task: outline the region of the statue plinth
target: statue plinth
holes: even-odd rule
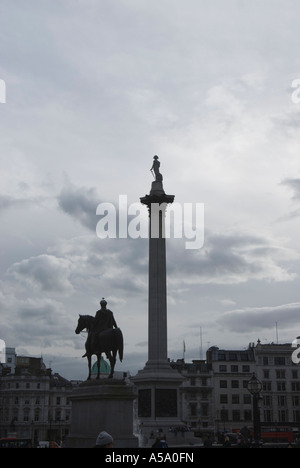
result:
[[[92,380],[84,382],[78,387],[74,389],[70,398],[72,402],[72,417],[71,421],[70,434],[66,441],[66,448],[92,448],[95,444],[96,439],[99,433],[104,430],[111,434],[114,440],[114,448],[138,448],[138,440],[133,434],[133,401],[136,397],[134,386],[128,384],[124,381],[115,379],[104,379],[102,380]]]

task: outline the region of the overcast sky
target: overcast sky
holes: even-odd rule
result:
[[[86,378],[86,360],[82,359],[85,338],[74,334],[79,313],[94,315],[104,295],[125,337],[125,358],[115,369],[135,374],[147,361],[147,315],[148,239],[99,239],[96,234],[98,203],[109,202],[118,207],[119,195],[126,195],[130,205],[149,192],[153,178],[149,172],[154,154],[159,155],[165,191],[174,195],[177,203],[204,203],[205,235],[203,248],[186,250],[184,239],[168,239],[167,244],[168,291],[168,350],[170,359],[182,358],[184,340],[187,360],[199,358],[201,353],[200,327],[202,331],[202,352],[212,345],[229,348],[244,348],[259,338],[263,343],[275,341],[277,321],[279,342],[290,342],[300,334],[300,306],[299,287],[300,265],[300,104],[293,99],[292,81],[300,79],[299,29],[300,3],[296,0],[46,0],[2,0],[0,8],[0,79],[6,83],[6,103],[0,103],[0,214],[1,218],[0,285],[0,337],[19,354],[43,355],[46,364],[67,378]]]

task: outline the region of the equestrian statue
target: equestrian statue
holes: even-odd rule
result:
[[[78,334],[86,328],[88,335],[85,345],[86,353],[81,357],[87,357],[88,361],[89,374],[87,380],[91,380],[91,359],[92,355],[97,355],[97,379],[100,379],[100,370],[101,354],[105,353],[110,363],[111,371],[108,378],[113,378],[117,352],[121,363],[123,358],[123,338],[122,331],[118,328],[112,311],[106,308],[107,302],[103,297],[100,303],[101,308],[96,313],[95,317],[88,315],[79,315],[77,327],[74,333]]]

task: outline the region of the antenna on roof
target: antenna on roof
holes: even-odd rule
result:
[[[203,358],[203,349],[202,334],[202,328],[200,325],[200,360],[204,359]]]

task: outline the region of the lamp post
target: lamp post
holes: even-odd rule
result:
[[[256,376],[254,372],[250,380],[248,381],[247,386],[248,391],[250,392],[253,398],[253,416],[254,436],[254,440],[256,441],[260,440],[261,436],[260,418],[259,407],[258,405],[260,397],[260,393],[262,389],[262,383]]]

